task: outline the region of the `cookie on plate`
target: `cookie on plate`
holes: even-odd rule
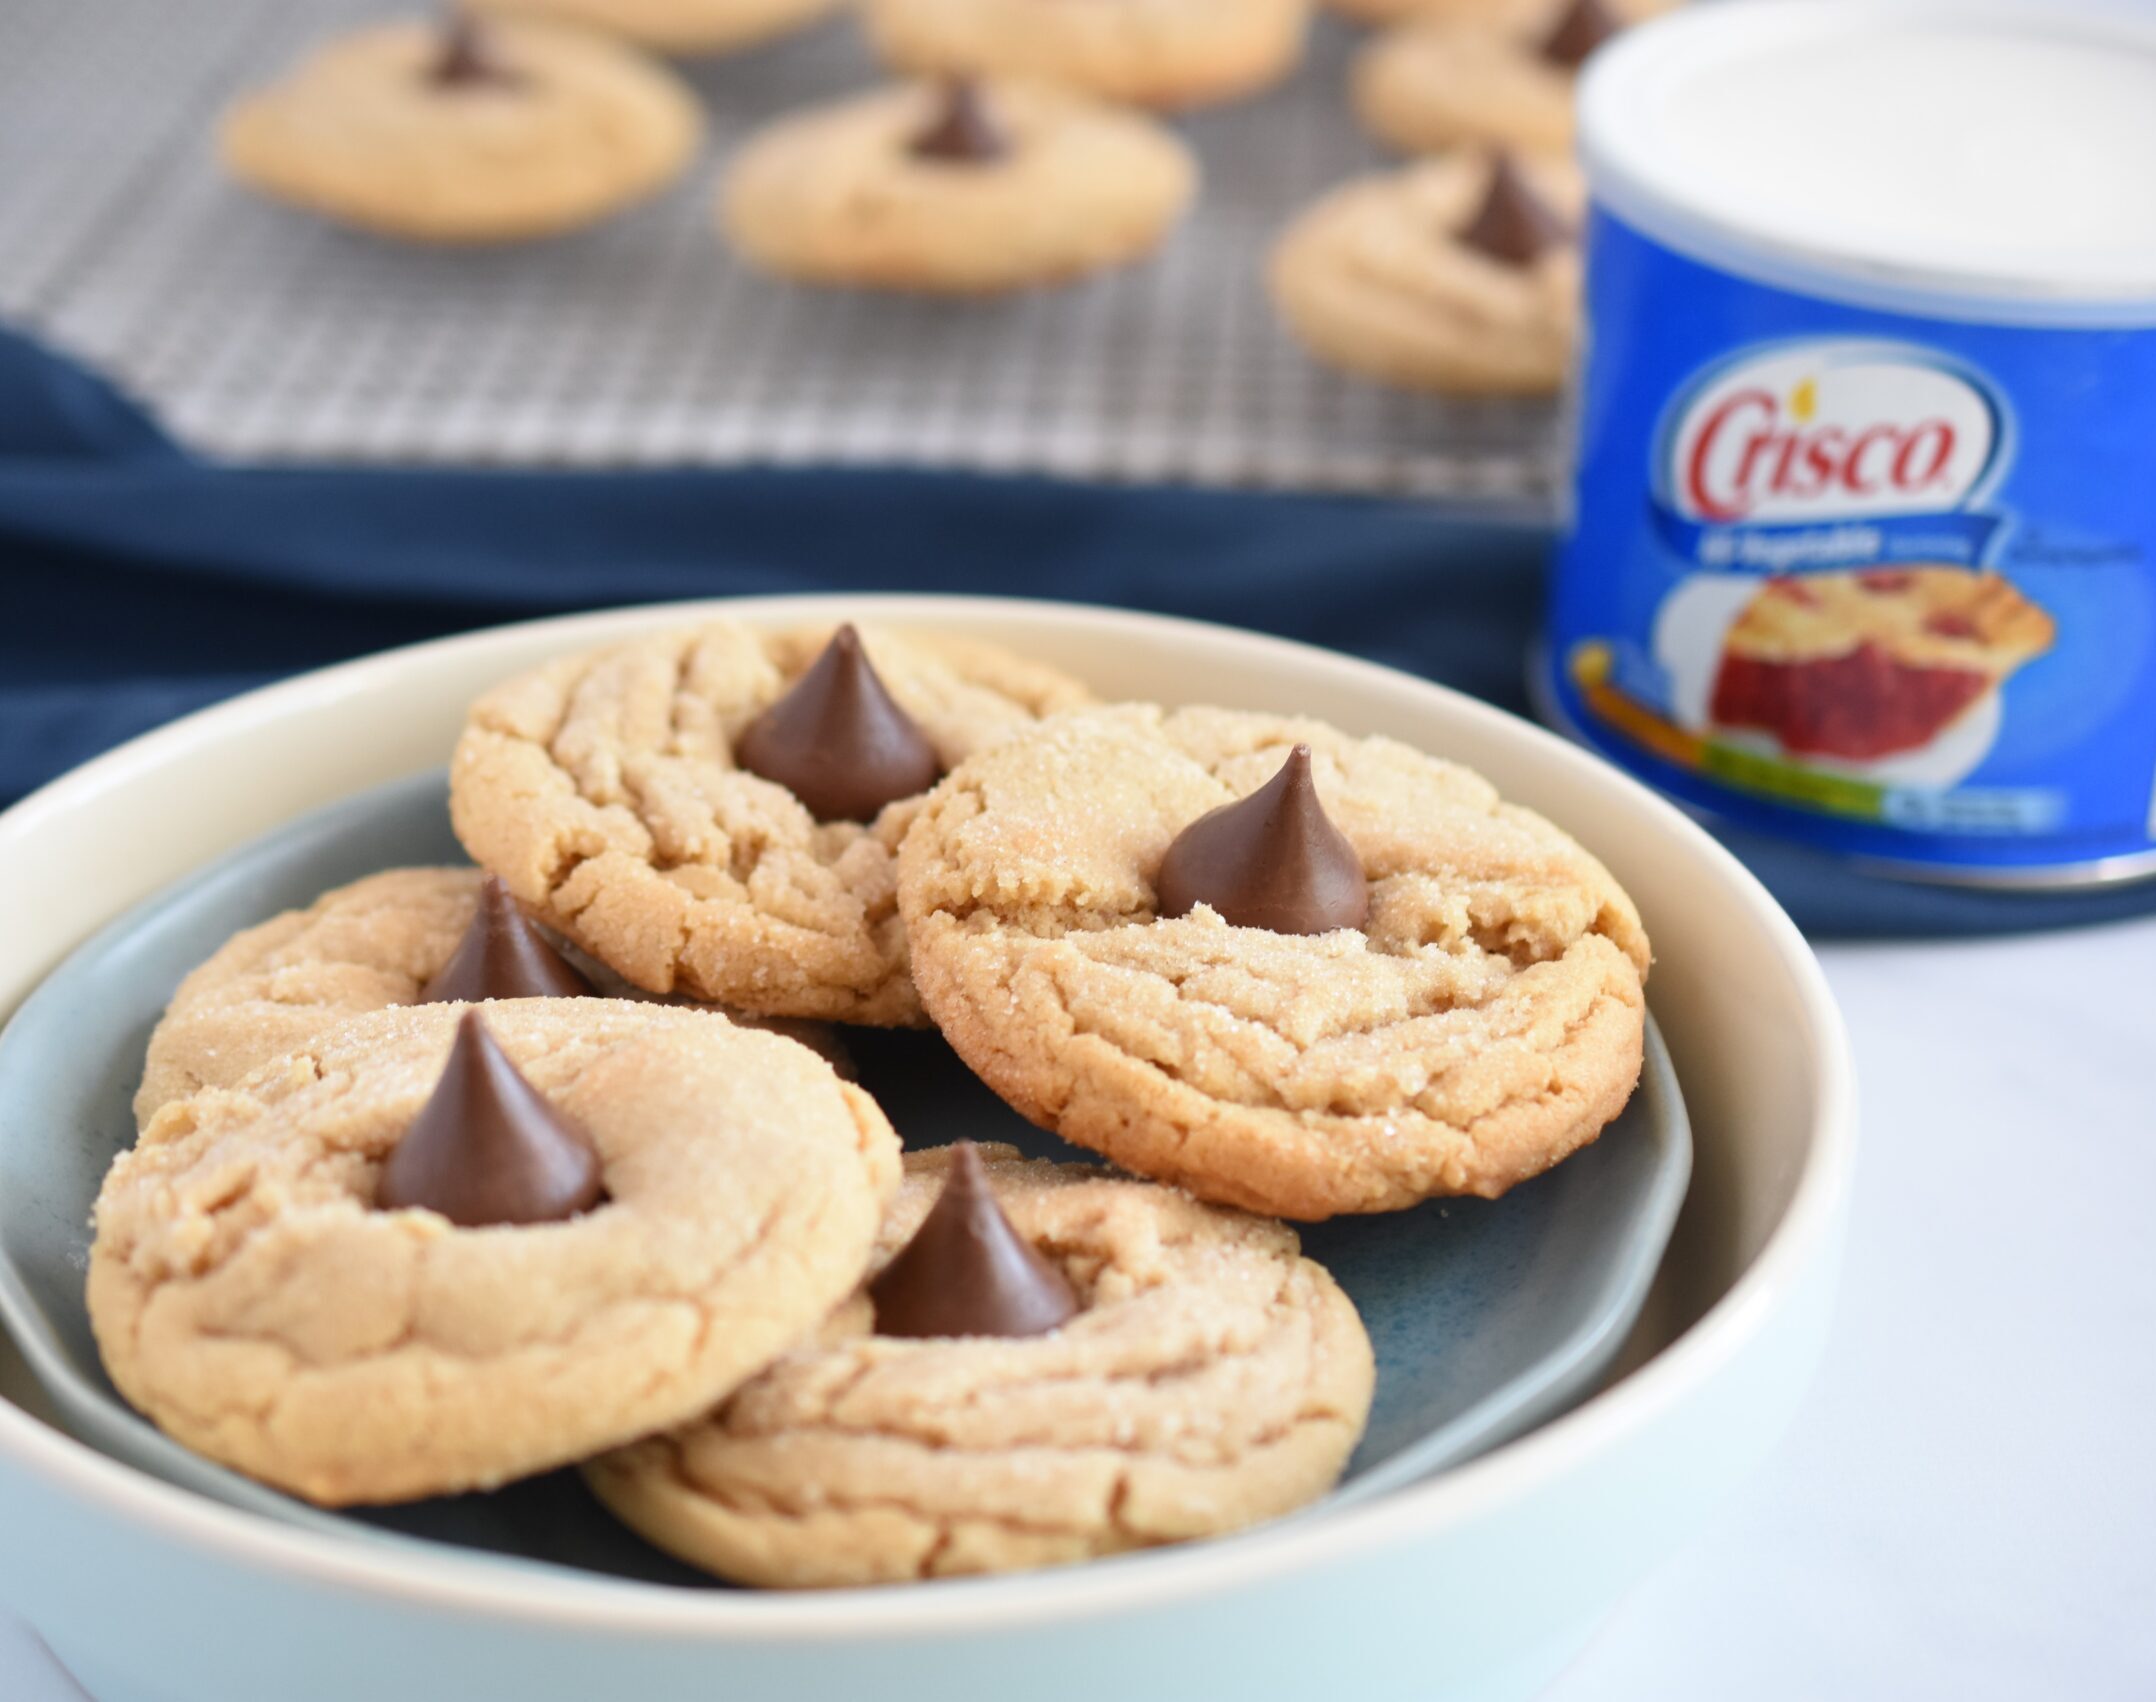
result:
[[[888,63],[904,73],[1029,79],[1057,83],[1110,101],[1176,110],[1250,95],[1280,80],[1299,63],[1308,22],[1309,0],[865,0],[864,20],[874,46]]]
[[[1046,86],[959,82],[891,88],[784,118],[747,143],[728,173],[721,200],[721,225],[746,259],[775,274],[811,282],[980,295],[1046,284],[1130,262],[1155,248],[1188,207],[1196,186],[1197,166],[1184,144],[1154,120]]]
[[[1300,341],[1323,360],[1386,383],[1459,395],[1544,394],[1556,391],[1568,369],[1577,337],[1581,267],[1576,231],[1585,200],[1581,175],[1569,159],[1458,152],[1343,185],[1297,217],[1277,244],[1268,270],[1271,293],[1283,320]]]
[[[370,28],[326,45],[278,84],[241,99],[226,115],[219,134],[221,158],[234,177],[271,197],[382,235],[440,243],[482,243],[544,236],[587,225],[658,192],[687,166],[701,138],[702,118],[692,94],[671,73],[602,36],[522,21],[489,27],[406,21]]]
[[[357,1016],[229,1089],[210,1089],[166,1105],[109,1173],[97,1201],[87,1300],[103,1361],[125,1398],[189,1448],[323,1505],[381,1502],[495,1486],[691,1418],[811,1334],[859,1282],[898,1174],[898,1141],[874,1103],[805,1048],[710,1012],[581,998],[413,1007]]]
[[[1355,738],[1317,722],[1230,711],[1129,705],[1068,715],[960,765],[921,809],[900,858],[900,895],[921,999],[958,1054],[1021,1114],[1131,1169],[1225,1203],[1302,1219],[1402,1208],[1437,1194],[1497,1195],[1591,1141],[1627,1102],[1641,1069],[1648,943],[1632,902],[1594,857],[1543,818],[1506,802],[1476,773],[1384,738]]]
[[[1375,136],[1407,153],[1439,152],[1461,146],[1491,146],[1567,154],[1573,141],[1575,87],[1579,69],[1589,54],[1628,23],[1627,13],[1607,0],[1556,0],[1537,11],[1499,21],[1441,15],[1412,17],[1361,50],[1352,72],[1352,97],[1358,115]]]
[[[603,966],[545,936],[497,879],[473,868],[391,869],[327,892],[305,908],[288,911],[235,935],[184,979],[152,1034],[133,1112],[143,1127],[164,1104],[211,1086],[232,1086],[264,1063],[300,1049],[346,1018],[385,1008],[423,1003],[549,997],[635,997],[638,991]],[[834,1033],[823,1024],[785,1019],[751,1019],[729,1014],[811,1046],[847,1075],[851,1068]]]
[[[1046,716],[1091,700],[1077,680],[986,644],[872,629],[766,631],[719,619],[560,659],[497,687],[475,703],[451,763],[451,820],[464,846],[546,924],[641,989],[713,1001],[760,1016],[814,1017],[885,1026],[922,1023],[896,907],[894,853],[923,796],[951,765]]]
[[[707,1419],[597,1459],[585,1475],[605,1504],[656,1544],[737,1582],[787,1587],[854,1585],[1036,1568],[1219,1534],[1284,1513],[1325,1493],[1341,1473],[1368,1417],[1374,1377],[1371,1347],[1351,1302],[1281,1224],[1201,1205],[1182,1194],[1086,1167],[1025,1160],[1007,1146],[912,1153],[868,1286],[815,1343],[784,1358]]]
[[[837,0],[460,0],[467,12],[506,18],[546,19],[605,32],[659,53],[678,56],[714,55],[744,50],[822,19],[836,9]]]
[[[1562,0],[1326,0],[1334,12],[1359,23],[1383,26],[1410,20],[1444,20],[1524,32],[1550,28],[1559,12]],[[1673,9],[1683,0],[1607,0],[1609,12],[1626,25],[1643,21]]]

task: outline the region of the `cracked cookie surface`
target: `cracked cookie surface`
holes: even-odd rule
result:
[[[460,1229],[432,1211],[373,1209],[377,1169],[436,1085],[465,1005],[439,1004],[355,1017],[231,1089],[209,1089],[166,1106],[108,1174],[96,1206],[87,1300],[101,1355],[121,1394],[185,1446],[320,1504],[379,1502],[496,1486],[694,1416],[812,1333],[858,1283],[898,1176],[898,1141],[875,1104],[804,1047],[707,1012],[606,1000],[519,1000],[484,1005],[485,1025],[529,1081],[589,1134],[601,1157],[607,1200],[583,1217],[541,1225]]]
[[[1498,1195],[1591,1140],[1628,1100],[1641,1068],[1648,943],[1633,903],[1592,855],[1542,817],[1504,802],[1479,774],[1384,738],[1354,738],[1318,722],[1228,711],[1130,705],[1069,715],[962,765],[928,798],[901,853],[900,887],[917,985],[939,1028],[965,1061],[1024,1116],[1137,1172],[1182,1185],[1203,1197],[1298,1219],[1400,1208],[1438,1194]],[[1366,927],[1304,937],[1230,926],[1204,904],[1173,920],[1156,919],[1153,879],[1168,845],[1188,822],[1270,780],[1295,743],[1309,743],[1319,797],[1358,852],[1370,884]]]
[[[481,876],[476,869],[412,868],[386,871],[325,893],[310,906],[288,911],[235,935],[182,981],[150,1039],[143,1080],[133,1105],[138,1127],[146,1125],[162,1105],[208,1086],[233,1086],[258,1066],[302,1047],[347,1017],[411,1003],[452,955],[476,913]]]
[[[298,1049],[348,1017],[418,1002],[422,991],[453,955],[475,917],[482,875],[473,868],[427,867],[383,871],[325,893],[309,906],[288,911],[235,935],[184,979],[152,1034],[134,1110],[139,1129],[166,1103],[209,1086],[232,1087],[258,1066]],[[844,1074],[851,1068],[833,1032],[820,1024],[784,1019],[748,1019],[755,1027],[768,1025],[824,1054]],[[638,996],[623,979],[574,949],[578,968],[606,996]]]
[[[743,728],[790,687],[824,649],[829,628],[767,633],[724,619],[562,659],[497,687],[475,703],[451,764],[452,821],[463,845],[542,920],[641,989],[716,1001],[746,1012],[900,1026],[924,1021],[909,975],[895,889],[895,852],[920,803],[902,798],[869,823],[818,822],[786,788],[737,767],[732,747]],[[863,628],[863,645],[886,686],[927,737],[946,769],[1045,716],[1091,700],[1078,681],[990,646]]]
[[[674,1554],[736,1581],[787,1587],[837,1586],[1037,1568],[1218,1534],[1279,1515],[1326,1493],[1345,1465],[1368,1416],[1374,1373],[1370,1345],[1351,1302],[1284,1225],[1203,1205],[1184,1194],[1082,1166],[1023,1160],[1010,1147],[981,1149],[999,1202],[1015,1226],[1069,1275],[1085,1309],[1056,1333],[1024,1338],[897,1339],[873,1335],[870,1303],[856,1295],[815,1344],[783,1358],[707,1420],[602,1457],[585,1468],[588,1482],[620,1517]],[[908,1241],[940,1191],[948,1152],[908,1154],[904,1186],[879,1239],[878,1268]]]

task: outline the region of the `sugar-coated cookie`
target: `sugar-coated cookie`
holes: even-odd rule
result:
[[[97,1202],[87,1301],[105,1365],[125,1397],[188,1448],[322,1504],[382,1502],[493,1486],[687,1420],[811,1334],[860,1281],[898,1175],[898,1141],[876,1106],[803,1046],[708,1013],[620,1001],[546,999],[394,1009],[352,1019],[232,1087],[168,1103],[109,1173]],[[400,1173],[407,1139],[483,1139],[474,1081],[528,1120],[475,1143],[458,1198],[504,1186],[500,1140],[536,1131],[593,1162],[578,1214],[547,1222],[497,1213],[478,1228],[447,1198],[425,1206],[430,1179]]]
[[[636,989],[589,958],[545,937],[500,885],[474,868],[397,868],[360,879],[235,935],[182,981],[152,1035],[133,1111],[141,1127],[166,1103],[208,1087],[232,1087],[263,1063],[298,1050],[350,1016],[429,1000],[638,995]],[[848,1074],[844,1050],[828,1026],[805,1021],[740,1018],[810,1045]]]
[[[1299,63],[1308,22],[1309,0],[865,0],[864,19],[873,44],[889,64],[904,73],[1033,79],[1057,83],[1115,102],[1174,109],[1240,98],[1276,83]]]
[[[1441,152],[1459,146],[1490,146],[1569,154],[1574,136],[1574,106],[1578,69],[1588,54],[1630,22],[1633,11],[1610,0],[1544,0],[1543,5],[1498,19],[1416,14],[1361,49],[1353,69],[1350,89],[1357,114],[1376,137],[1407,153]]]
[[[467,12],[500,17],[547,19],[612,34],[659,53],[682,56],[716,55],[749,48],[824,18],[836,9],[837,0],[460,0]]]
[[[1048,714],[1090,701],[1084,687],[1061,673],[984,644],[871,629],[765,631],[719,619],[560,659],[493,689],[475,704],[451,762],[451,818],[463,845],[545,923],[640,988],[719,1002],[752,1014],[817,1017],[880,1025],[920,1024],[896,903],[894,854],[920,800],[941,771]]]
[[[385,871],[327,893],[305,908],[288,911],[236,935],[181,982],[149,1042],[144,1078],[133,1104],[138,1123],[145,1126],[162,1105],[210,1086],[231,1087],[263,1063],[297,1050],[350,1016],[417,1002],[469,931],[477,911],[482,877],[476,869],[414,868]]]
[[[1011,1227],[1066,1280],[1078,1310],[1057,1328],[1025,1334],[877,1334],[895,1256],[911,1248],[956,1167],[952,1148],[907,1155],[905,1183],[878,1245],[882,1277],[836,1317],[818,1342],[783,1359],[707,1419],[603,1457],[585,1469],[601,1500],[651,1540],[692,1563],[741,1582],[789,1587],[853,1585],[1042,1567],[1218,1534],[1276,1516],[1324,1494],[1343,1469],[1367,1419],[1374,1378],[1371,1348],[1351,1302],[1281,1224],[1203,1205],[1176,1191],[987,1147],[981,1169]]]
[[[728,173],[721,204],[721,222],[735,249],[767,271],[810,282],[961,294],[990,293],[1046,284],[1129,262],[1156,247],[1190,204],[1198,178],[1194,158],[1179,139],[1150,118],[1047,86],[999,83],[895,87],[784,118],[748,143]]]
[[[1577,227],[1585,203],[1581,175],[1568,159],[1523,158],[1463,151],[1348,183],[1300,214],[1277,243],[1268,274],[1275,304],[1294,335],[1321,359],[1384,382],[1458,395],[1551,393],[1566,375],[1577,337],[1580,279]]]
[[[482,29],[409,21],[376,26],[326,45],[277,84],[240,100],[225,116],[219,135],[222,160],[234,177],[266,194],[335,220],[394,237],[445,243],[480,243],[541,236],[581,227],[655,193],[686,168],[702,133],[701,115],[693,96],[671,73],[606,38],[544,24],[513,22]]]
[[[1476,773],[1384,738],[1355,738],[1317,722],[1218,710],[1125,706],[1067,715],[960,765],[921,808],[900,855],[900,889],[916,984],[928,1011],[962,1058],[1019,1112],[1127,1168],[1223,1202],[1301,1219],[1401,1208],[1436,1194],[1499,1194],[1593,1139],[1630,1097],[1641,1066],[1648,943],[1633,904],[1598,861],[1545,819],[1507,803]],[[1173,863],[1186,914],[1163,916],[1164,866]],[[1338,891],[1342,860],[1360,862],[1365,892]],[[1237,833],[1214,832],[1231,805]]]

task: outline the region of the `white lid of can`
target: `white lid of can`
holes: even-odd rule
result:
[[[1580,147],[1596,199],[1646,235],[1712,264],[1799,290],[1929,315],[2029,322],[2156,323],[2156,7],[2132,0],[1755,0],[1692,7],[1628,31],[1591,61],[1580,92]]]

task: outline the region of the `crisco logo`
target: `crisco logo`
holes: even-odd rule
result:
[[[1822,343],[1790,348],[1714,370],[1676,403],[1662,441],[1660,483],[1665,502],[1690,519],[1711,525],[1828,521],[1850,517],[1947,511],[1962,507],[1984,484],[2000,448],[2001,412],[1991,393],[1972,375],[1929,362],[1919,351],[1878,344]]]

